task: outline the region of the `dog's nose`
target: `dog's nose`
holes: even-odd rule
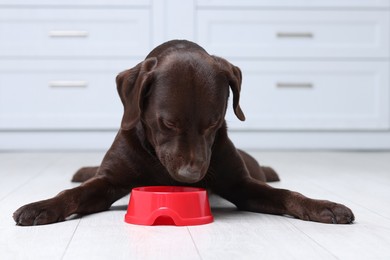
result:
[[[186,166],[182,166],[178,171],[178,176],[180,180],[181,181],[189,183],[194,183],[200,181],[202,173],[201,174],[201,169],[200,169],[196,167]]]

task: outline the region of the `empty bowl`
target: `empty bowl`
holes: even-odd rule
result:
[[[201,188],[170,186],[150,186],[146,187],[139,187],[132,190],[128,207],[125,217],[125,222],[133,224],[144,225],[174,225],[179,226],[198,225],[210,223],[213,221],[213,217],[211,213],[206,190]]]

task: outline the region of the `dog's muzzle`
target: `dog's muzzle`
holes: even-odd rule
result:
[[[190,183],[194,183],[200,181],[203,177],[202,169],[200,169],[197,167],[185,166],[181,166],[183,167],[180,167],[177,173],[178,176],[177,176],[180,181],[183,182]]]

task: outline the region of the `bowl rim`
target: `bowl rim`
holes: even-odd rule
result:
[[[140,187],[137,187],[132,189],[132,191],[136,191],[137,193],[156,194],[186,194],[197,193],[201,193],[207,191],[203,188],[196,187],[180,186],[144,186]]]

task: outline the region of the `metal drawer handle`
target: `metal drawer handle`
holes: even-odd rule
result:
[[[279,32],[275,35],[279,38],[314,38],[314,34],[310,32]]]
[[[88,31],[80,30],[52,30],[50,31],[49,32],[49,36],[52,37],[88,37]]]
[[[49,86],[54,88],[59,87],[67,88],[70,87],[86,87],[88,86],[88,82],[86,81],[75,81],[59,80],[57,81],[51,81],[49,82]]]
[[[311,83],[284,83],[280,82],[282,83],[278,83],[275,85],[279,88],[313,88],[313,84]]]

